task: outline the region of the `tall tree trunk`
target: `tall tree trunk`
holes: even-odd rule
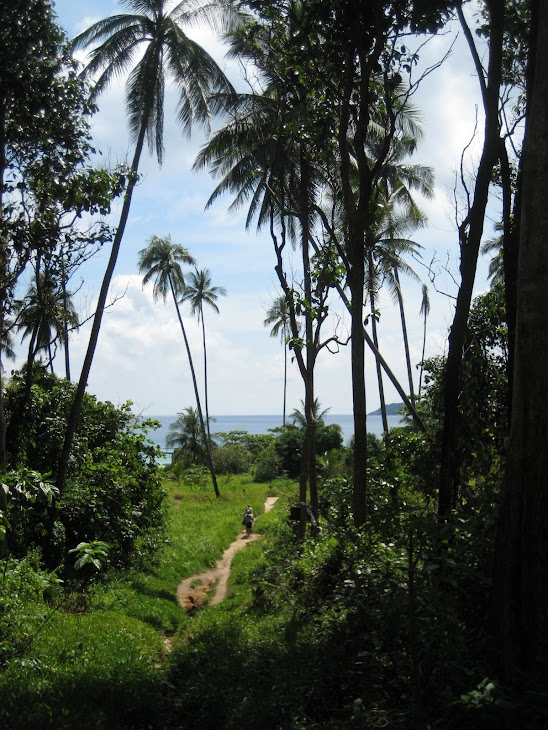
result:
[[[420,397],[422,386],[422,382],[424,363],[426,342],[427,322],[427,318],[430,310],[430,306],[428,296],[428,291],[426,285],[423,283],[423,293],[421,311],[423,314],[423,337],[421,358],[418,393]]]
[[[7,465],[6,436],[6,429],[4,405],[4,396],[3,391],[4,387],[3,378],[3,370],[2,347],[0,342],[0,465]],[[0,295],[0,336],[3,336],[4,332],[4,306],[3,297]],[[0,509],[2,504],[1,498],[3,496],[0,493]],[[0,490],[2,494],[4,490]]]
[[[543,0],[534,0],[531,28],[537,30],[531,101],[523,153],[523,188],[517,286],[517,307],[513,398],[509,448],[503,498],[499,519],[495,553],[493,594],[491,606],[491,629],[506,680],[517,682],[524,671],[531,674],[537,682],[546,682],[548,653],[548,475],[548,378],[548,309],[546,297],[548,286],[548,264],[546,254],[548,246],[548,57],[548,7]]]
[[[310,495],[310,507],[317,521],[318,518],[318,507],[315,436],[316,428],[314,409],[314,373],[316,354],[312,306],[313,298],[309,251],[310,221],[308,199],[310,182],[308,165],[304,151],[300,151],[299,213],[299,219],[301,230],[301,248],[304,286],[305,350],[306,361],[302,363],[302,374],[305,390],[304,405],[306,425],[301,462],[300,488],[301,514],[299,529],[300,535],[303,538],[307,515],[306,501],[307,485]]]
[[[197,407],[202,435],[206,451],[206,456],[211,476],[216,497],[220,497],[220,494],[211,455],[210,444],[203,417],[199,394],[198,386],[190,348],[183,321],[181,316],[173,283],[171,276],[169,276],[169,282],[177,314],[184,340],[194,388]]]
[[[379,393],[381,415],[384,434],[388,434],[389,431],[387,418],[386,405],[382,375],[382,370],[378,359],[375,359],[376,370]],[[379,348],[377,326],[376,311],[375,306],[376,302],[374,290],[370,289],[369,293],[372,331],[373,342],[378,351]],[[372,261],[370,260],[370,266],[372,266]]]
[[[79,421],[84,395],[96,348],[110,284],[112,279],[129,214],[133,192],[136,184],[140,158],[142,153],[146,127],[143,121],[139,134],[131,167],[129,180],[118,226],[113,242],[111,252],[102,282],[87,349],[78,384],[75,393],[70,412],[68,417],[64,443],[59,462],[57,466],[56,485],[60,491],[64,489],[72,445]]]
[[[61,263],[62,269],[61,273],[62,279],[62,296],[65,315],[64,330],[64,350],[65,372],[66,379],[70,382],[70,362],[69,339],[69,332],[67,316],[67,304],[68,300],[67,296],[66,277],[65,275],[64,260],[61,256],[62,265]]]
[[[408,378],[409,386],[409,396],[412,403],[415,404],[415,399],[413,379],[408,337],[406,323],[404,303],[399,278],[398,270],[394,268],[393,274],[397,289],[397,296],[400,313],[401,324]]]
[[[367,477],[366,471],[367,461],[366,410],[365,375],[365,358],[363,312],[363,297],[365,278],[365,273],[362,247],[358,246],[359,250],[354,257],[348,279],[351,296],[350,308],[351,314],[351,360],[354,438],[353,481],[353,487],[352,506],[355,526],[360,526],[364,524],[367,516],[366,507]]]
[[[480,244],[484,226],[485,213],[493,168],[499,157],[499,97],[502,72],[502,52],[504,21],[504,0],[491,0],[488,4],[490,9],[489,58],[486,83],[481,75],[483,99],[485,114],[484,142],[475,185],[473,202],[466,218],[459,228],[461,255],[461,283],[457,297],[454,317],[450,332],[444,384],[444,410],[438,508],[439,518],[445,519],[455,503],[458,485],[459,458],[457,453],[458,427],[458,402],[461,378],[463,348],[475,277]],[[467,29],[460,10],[465,35]],[[476,50],[471,42],[472,54]]]
[[[284,335],[284,374],[283,397],[283,416],[282,425],[285,426],[286,422],[286,407],[287,385],[287,348],[288,350],[287,344],[285,341],[285,333]]]
[[[424,432],[426,428],[421,418],[410,399],[386,361],[372,340],[362,322],[362,337],[376,359],[380,364],[389,379],[398,393],[412,417],[415,427]],[[348,312],[352,315],[352,310],[351,303],[342,287],[337,283],[336,289]],[[318,251],[317,246],[315,248],[316,254]]]
[[[206,418],[205,420],[207,431],[208,446],[211,442],[209,409],[208,402],[208,390],[207,367],[207,355],[206,344],[205,327],[203,307],[200,305],[200,309],[202,328],[203,354],[204,362],[204,388],[205,406]]]

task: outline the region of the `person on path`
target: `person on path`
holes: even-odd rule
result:
[[[249,504],[243,516],[242,523],[246,530],[246,537],[250,536],[252,532],[252,527],[254,522],[254,518],[253,511]]]

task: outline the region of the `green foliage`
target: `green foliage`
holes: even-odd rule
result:
[[[80,570],[87,565],[93,566],[95,570],[100,571],[107,564],[110,545],[101,541],[95,540],[89,543],[80,543],[76,548],[69,550],[69,554],[75,553],[77,557],[75,564],[76,570]]]
[[[301,469],[301,454],[304,438],[304,430],[291,426],[286,426],[279,434],[274,444],[274,450],[279,459],[280,469],[287,473],[290,478],[297,478]]]
[[[46,632],[40,635],[34,644],[32,656],[15,659],[8,664],[0,678],[0,684],[3,700],[0,710],[1,726],[15,730],[53,726],[66,730],[77,727],[99,730],[147,726],[161,715],[160,693],[161,678],[153,664],[161,649],[161,639],[145,625],[136,620],[107,612],[98,612],[88,615],[55,614]]]
[[[155,425],[151,422],[137,423],[128,403],[119,409],[85,394],[83,405],[81,427],[76,435],[67,485],[62,495],[55,495],[53,487],[48,489],[50,500],[43,499],[45,486],[38,472],[49,472],[56,467],[62,445],[74,386],[66,381],[36,370],[29,401],[24,382],[16,375],[6,391],[7,446],[11,461],[22,465],[13,474],[14,485],[26,485],[11,490],[17,499],[8,499],[9,528],[6,541],[9,552],[21,558],[31,546],[40,547],[49,568],[63,567],[67,551],[80,543],[91,543],[96,540],[111,544],[110,559],[115,566],[148,559],[161,534],[165,494],[160,481],[156,460],[157,449],[146,438],[147,430]],[[33,493],[42,499],[29,499]],[[69,573],[73,570],[68,564],[65,569]]]
[[[8,660],[18,655],[27,643],[37,621],[43,616],[44,608],[43,599],[58,596],[60,592],[60,580],[53,574],[40,570],[40,554],[34,550],[22,559],[4,558],[0,580],[0,668],[4,668]]]
[[[250,434],[245,431],[234,431],[226,433],[221,432],[214,434],[214,438],[221,443],[212,452],[213,462],[217,472],[223,474],[253,473],[257,481],[267,481],[277,476],[280,469],[279,461],[272,450],[276,438],[275,429],[272,433],[264,434]]]
[[[282,460],[274,447],[270,447],[262,451],[259,455],[256,461],[253,474],[256,481],[261,482],[265,482],[273,480],[282,473]]]
[[[508,435],[507,340],[506,316],[503,291],[500,284],[495,284],[489,292],[475,298],[469,315],[463,362],[458,410],[457,434],[458,461],[460,465],[459,482],[459,498],[462,504],[470,509],[474,509],[474,494],[479,488],[492,507],[496,501],[500,482],[504,469],[504,457]],[[419,403],[419,410],[432,435],[427,437],[430,443],[427,468],[432,472],[436,468],[438,444],[441,438],[440,426],[443,412],[445,359],[440,357],[426,360],[424,397]]]
[[[253,460],[253,455],[243,444],[235,443],[227,443],[222,446],[218,447],[212,451],[213,462],[216,473],[221,474],[236,474],[248,472],[250,470]]]
[[[3,6],[0,39],[5,64],[0,92],[1,118],[0,122],[2,202],[0,234],[4,246],[1,264],[4,315],[13,310],[16,285],[30,259],[38,272],[41,265],[57,278],[62,270],[66,282],[78,264],[111,237],[110,228],[103,222],[91,222],[85,228],[80,220],[83,213],[104,215],[110,212],[111,201],[125,188],[125,169],[111,172],[90,168],[89,159],[95,152],[92,146],[89,119],[96,107],[90,102],[88,90],[78,74],[77,63],[70,54],[64,34],[55,23],[50,2],[46,0],[22,0],[17,7]]]
[[[206,460],[206,455],[204,441],[199,416],[198,410],[191,407],[186,407],[183,412],[178,414],[178,418],[169,426],[169,432],[166,438],[166,446],[169,448],[174,448],[173,461],[180,461],[188,466],[193,463],[203,464]]]
[[[286,426],[280,430],[274,442],[274,450],[279,459],[279,473],[285,473],[291,478],[297,478],[301,469],[301,456],[305,433],[305,427]],[[325,455],[333,450],[342,448],[342,430],[337,424],[327,425],[319,419],[316,423],[316,432],[315,439],[317,455]]]
[[[54,719],[55,727],[69,729],[77,726],[98,730],[145,727],[161,729],[171,727],[172,705],[162,666],[166,657],[161,635],[174,637],[174,633],[193,624],[177,604],[176,592],[179,581],[213,565],[241,529],[241,513],[248,501],[254,505],[256,513],[260,515],[266,488],[245,478],[235,478],[219,500],[184,486],[172,484],[168,529],[160,560],[145,571],[110,569],[102,581],[93,583],[82,600],[65,601],[51,617],[42,631],[35,632],[51,609],[42,598],[57,599],[61,593],[56,577],[39,570],[39,554],[20,560],[8,559],[0,576],[0,660],[2,664],[0,675],[0,724],[9,729],[49,727]],[[80,553],[95,557],[104,550],[104,546],[94,543],[80,546]],[[37,635],[29,648],[28,637]]]
[[[203,489],[210,486],[210,475],[208,470],[206,467],[198,465],[194,465],[184,471],[181,480],[181,482],[192,489]]]

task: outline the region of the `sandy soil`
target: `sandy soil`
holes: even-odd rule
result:
[[[235,553],[252,542],[263,537],[258,533],[254,532],[248,537],[243,533],[229,546],[214,568],[186,579],[178,586],[177,595],[179,603],[186,612],[192,612],[202,604],[208,596],[208,605],[215,605],[221,602],[227,596],[227,587],[232,559]],[[264,506],[264,512],[270,511],[278,499],[277,497],[268,497]]]

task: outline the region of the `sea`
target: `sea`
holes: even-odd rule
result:
[[[270,429],[282,426],[282,415],[221,415],[210,418],[210,429],[213,437],[215,433],[227,433],[231,431],[245,431],[253,435],[269,433]],[[160,423],[160,428],[150,432],[148,437],[164,451],[165,443],[169,430],[169,426],[178,418],[174,415],[161,415],[148,417]],[[347,445],[353,434],[353,416],[349,414],[325,414],[323,420],[328,425],[337,424],[341,427],[344,443]],[[382,436],[382,417],[378,415],[367,415],[367,431],[378,436]],[[403,424],[399,415],[387,415],[389,428]],[[292,421],[286,417],[286,424]]]

